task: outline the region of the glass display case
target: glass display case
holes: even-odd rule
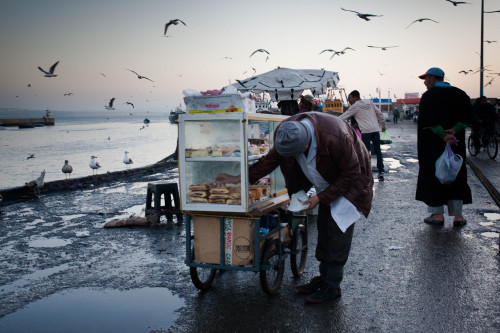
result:
[[[242,112],[226,113],[206,113],[183,114],[179,116],[179,166],[181,203],[183,211],[236,212],[247,213],[252,211],[253,207],[266,200],[286,193],[286,189],[284,179],[279,167],[265,177],[260,180],[258,185],[250,185],[248,181],[248,167],[257,161],[268,152],[273,143],[274,132],[279,123],[288,116]],[[240,182],[216,186],[213,181],[217,175],[223,173],[240,176]]]

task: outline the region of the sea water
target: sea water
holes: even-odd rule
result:
[[[125,150],[133,161],[131,168],[145,166],[155,163],[173,153],[176,148],[178,132],[177,125],[170,123],[168,119],[169,112],[137,112],[132,111],[119,113],[114,111],[99,112],[53,111],[55,118],[55,125],[25,129],[14,127],[4,127],[0,132],[0,189],[22,186],[27,182],[36,179],[42,171],[46,170],[45,182],[65,179],[66,175],[61,170],[66,159],[73,168],[71,178],[86,177],[94,173],[89,165],[91,156],[95,155],[102,167],[98,170],[98,174],[122,170],[128,168],[123,162]],[[15,111],[0,110],[0,118],[18,118],[33,117],[40,118],[46,115],[44,111],[15,110]],[[145,117],[150,120],[150,124],[144,124]],[[33,153],[35,158],[27,159]]]

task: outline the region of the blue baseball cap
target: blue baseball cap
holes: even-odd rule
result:
[[[444,71],[439,68],[435,67],[431,68],[426,72],[426,73],[419,76],[420,79],[426,79],[424,78],[428,75],[432,75],[445,78],[444,77],[445,74]]]

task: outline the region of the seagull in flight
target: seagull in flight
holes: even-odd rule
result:
[[[488,43],[488,44],[493,43],[498,41],[492,41],[486,40],[484,41]]]
[[[228,59],[226,60],[232,60],[232,58],[230,57],[226,57],[228,56],[224,57],[220,60]]]
[[[380,48],[380,49],[385,51],[386,50],[389,48],[399,47],[397,46],[386,46],[382,47],[378,46],[374,46],[368,45],[368,47],[375,48]]]
[[[492,83],[494,79],[493,77],[489,82],[484,85],[484,87],[485,87],[492,84]]]
[[[493,13],[500,12],[500,10],[497,10],[493,11],[484,11],[484,13]]]
[[[446,0],[445,1],[449,2],[455,6],[459,5],[460,4],[471,4],[467,2],[458,1]]]
[[[457,73],[464,73],[466,75],[471,71],[473,70],[468,71],[464,70],[462,70]]]
[[[384,15],[365,14],[357,12],[357,11],[345,9],[341,7],[342,10],[356,13],[358,17],[365,20],[366,21],[370,21],[370,18],[368,17],[380,17]]]
[[[66,176],[66,178],[70,177],[70,175],[73,171],[73,167],[70,165],[68,160],[65,160],[65,163],[63,167],[62,166],[62,171]]]
[[[55,69],[59,62],[58,60],[56,63],[51,66],[49,72],[45,71],[44,69],[39,66],[38,65],[38,69],[44,73],[45,73],[44,77],[54,77],[58,76],[54,74]]]
[[[108,110],[115,110],[115,107],[114,109],[113,104],[115,99],[114,97],[110,99],[109,104],[110,105],[104,107]]]
[[[134,108],[134,104],[130,102],[129,102],[124,103],[132,106],[132,108]]]
[[[26,158],[29,159],[35,158],[35,155],[33,154],[29,154],[31,155]]]
[[[269,52],[264,49],[258,49],[254,51],[249,57],[253,56],[255,53],[260,52],[270,54]]]
[[[166,36],[167,30],[169,26],[173,24],[174,25],[178,25],[179,23],[179,22],[186,26],[186,25],[182,20],[178,19],[172,19],[174,20],[170,20],[169,22],[165,24],[164,32],[164,36]]]
[[[152,82],[154,82],[154,81],[146,77],[141,75],[134,71],[129,69],[125,69],[137,75],[138,79],[146,79]]]
[[[432,19],[428,18],[420,18],[418,19],[417,19],[410,23],[405,29],[407,29],[413,24],[417,22],[422,22],[427,20],[432,21],[436,23],[440,23]]]

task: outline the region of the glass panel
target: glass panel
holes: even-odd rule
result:
[[[239,161],[233,162],[205,161],[190,161],[186,163],[185,173],[186,189],[186,201],[189,203],[207,203],[220,204],[241,205],[241,188],[239,183],[232,186],[216,187],[213,183],[216,176],[221,173],[225,173],[233,175],[238,175],[241,171]]]
[[[240,143],[240,125],[238,120],[197,121],[185,121],[185,139],[186,157],[220,157],[237,156],[241,150]]]

